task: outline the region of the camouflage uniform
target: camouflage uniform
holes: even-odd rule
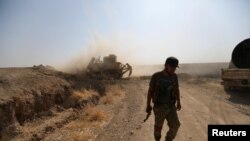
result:
[[[161,136],[161,132],[164,121],[166,119],[168,123],[169,129],[169,130],[166,135],[166,141],[170,141],[175,138],[177,132],[179,127],[180,127],[180,122],[178,118],[177,112],[175,107],[170,108],[165,105],[154,105],[153,109],[155,116],[154,136],[156,140],[160,140]]]
[[[165,118],[167,121],[167,123],[169,127],[169,130],[166,135],[166,141],[172,141],[175,137],[180,126],[180,121],[179,121],[175,105],[175,100],[173,97],[173,92],[172,94],[173,88],[173,86],[178,88],[178,80],[176,75],[174,75],[174,77],[163,75],[163,72],[157,72],[159,73],[155,73],[151,79],[150,84],[150,88],[151,86],[154,90],[153,99],[154,105],[153,109],[155,116],[154,136],[156,141],[159,141],[161,137],[161,132]],[[167,85],[163,83],[167,81],[169,81],[173,82],[174,86],[173,84],[172,87],[168,87],[169,90],[170,88],[170,92],[168,93],[164,93],[164,95],[163,96],[159,98],[159,95],[157,95],[157,92],[159,88],[159,85]],[[158,93],[162,93],[163,92],[158,92]],[[162,83],[163,82],[160,81],[165,81]]]

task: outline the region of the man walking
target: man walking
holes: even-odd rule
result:
[[[154,104],[153,109],[155,116],[154,136],[156,141],[160,141],[161,137],[161,132],[165,118],[167,121],[167,123],[169,127],[169,130],[166,135],[165,140],[166,141],[173,141],[173,140],[176,136],[178,129],[180,126],[180,122],[178,118],[177,111],[181,109],[180,96],[178,80],[177,76],[175,73],[175,71],[178,66],[179,62],[177,58],[173,57],[168,57],[165,63],[165,67],[163,71],[158,72],[154,74],[153,75],[150,81],[150,86],[148,91],[147,104],[146,113],[150,113],[152,109],[151,104],[151,99]]]

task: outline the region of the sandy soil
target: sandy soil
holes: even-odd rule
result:
[[[39,112],[39,118],[34,118],[31,122],[25,121],[23,125],[14,126],[19,131],[13,140],[22,141],[27,140],[72,141],[139,141],[153,141],[154,115],[151,115],[147,122],[142,123],[146,116],[145,107],[146,109],[146,100],[149,82],[149,77],[132,77],[134,78],[115,81],[96,81],[81,79],[78,80],[71,86],[73,91],[85,88],[98,88],[99,96],[103,96],[108,92],[104,92],[106,86],[110,84],[120,86],[124,94],[112,97],[106,97],[106,102],[110,104],[104,104],[100,100],[96,110],[92,109],[94,116],[98,120],[89,121],[84,109],[74,106],[66,108],[62,105],[53,102],[47,109]],[[182,110],[178,112],[181,124],[176,141],[200,141],[207,140],[207,124],[250,124],[250,91],[244,91],[226,92],[220,82],[218,72],[214,75],[192,75],[184,73],[179,73],[179,79],[181,95]],[[68,79],[66,79],[56,72],[50,71],[43,71],[24,68],[16,70],[6,69],[1,69],[0,95],[3,105],[7,98],[11,98],[17,94],[20,95],[18,87],[22,91],[32,89],[41,91],[46,90],[50,94],[55,91],[69,85]],[[10,115],[15,121],[16,111],[21,111],[14,105],[13,115]],[[163,138],[168,129],[165,122],[162,133]],[[28,102],[24,101],[28,108],[33,106]],[[30,110],[20,107],[25,111]],[[45,107],[40,105],[35,104],[39,107]],[[7,114],[5,111],[1,114]],[[2,121],[6,120],[3,117]],[[12,123],[19,123],[14,121]],[[65,93],[63,90],[61,93]]]
[[[220,83],[220,79],[211,78],[189,77],[181,77],[180,82],[181,99],[182,105],[182,110],[178,112],[181,123],[181,126],[175,141],[200,141],[207,140],[207,124],[250,124],[250,97],[249,92],[244,92],[226,93]],[[108,125],[101,130],[95,140],[96,141],[129,141],[127,140],[135,141],[139,140],[150,141],[154,140],[153,136],[154,116],[153,114],[146,123],[142,122],[146,115],[145,110],[146,98],[149,80],[133,80],[121,83],[126,92],[125,98],[121,102],[114,111],[114,116]],[[165,135],[168,129],[166,121],[161,135]]]

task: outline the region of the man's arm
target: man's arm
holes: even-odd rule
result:
[[[176,78],[175,82],[176,80],[175,89],[175,95],[177,103],[177,106],[176,104],[177,107],[176,108],[178,109],[176,110],[181,110],[180,94],[179,85],[179,84],[177,75],[175,75],[175,80]]]
[[[177,88],[176,93],[177,103],[180,103],[180,93],[179,88]]]
[[[153,93],[152,95],[153,91],[153,90],[152,86],[150,86],[148,91],[147,100],[147,105],[150,105],[151,103]]]
[[[181,110],[181,105],[180,98],[180,94],[179,87],[176,88],[176,94],[175,92],[177,103],[177,110]]]
[[[151,101],[153,98],[154,91],[155,87],[154,89],[155,85],[155,74],[154,74],[151,79],[150,82],[148,92],[147,99],[147,103],[146,112],[149,113],[150,113],[152,109],[151,105]]]

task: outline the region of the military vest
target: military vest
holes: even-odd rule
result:
[[[175,83],[176,83],[172,76],[168,75],[164,75],[162,71],[155,76],[157,78],[153,78],[155,79],[155,91],[154,96],[155,94],[154,103],[157,104],[162,104],[173,105],[173,97],[174,99],[173,91]]]

